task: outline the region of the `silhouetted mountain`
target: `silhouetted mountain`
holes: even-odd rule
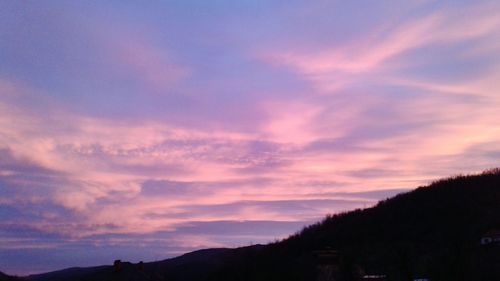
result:
[[[91,267],[83,268],[75,267],[41,274],[31,275],[26,278],[32,280],[40,281],[61,280],[61,281],[66,280],[80,280],[84,276],[90,275],[102,271],[112,271],[112,266],[100,266],[96,267]]]
[[[26,279],[33,281],[68,281],[72,280],[83,281],[117,280],[131,281],[154,280],[205,280],[231,262],[246,257],[245,252],[257,252],[265,246],[259,245],[255,245],[236,249],[221,248],[219,249],[208,249],[200,250],[185,254],[178,257],[161,261],[145,263],[141,265],[127,262],[121,262],[118,270],[113,266],[105,266],[81,268],[70,268],[58,271],[28,276]]]
[[[315,280],[317,261],[314,256],[314,251],[328,248],[340,251],[341,261],[337,280],[358,280],[362,274],[385,274],[389,280],[412,280],[418,277],[426,277],[432,280],[500,280],[500,245],[480,246],[481,236],[492,229],[500,229],[500,169],[495,169],[479,175],[463,176],[440,180],[428,186],[381,201],[375,207],[329,216],[321,222],[307,227],[300,232],[281,242],[270,245],[245,264],[234,264],[227,267],[211,280]]]
[[[2,272],[0,272],[0,281],[19,281],[20,279],[16,277],[9,276],[5,274]]]
[[[77,268],[27,277],[31,280],[38,281],[87,280],[99,281],[110,280],[210,280],[217,281],[232,280],[316,280],[318,265],[324,264],[320,253],[334,253],[334,259],[330,258],[337,281],[360,280],[364,274],[385,275],[387,280],[412,280],[416,278],[429,278],[434,281],[443,280],[471,280],[475,281],[500,280],[500,243],[480,244],[482,236],[491,230],[500,229],[500,170],[496,169],[479,175],[463,176],[440,180],[430,185],[379,202],[375,207],[328,216],[321,222],[307,227],[298,233],[282,241],[264,246],[259,245],[233,249],[212,249],[193,252],[179,257],[158,262],[146,263],[141,267],[125,262],[117,273],[112,266],[107,266],[81,269]]]

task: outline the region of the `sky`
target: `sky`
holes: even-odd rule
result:
[[[206,247],[231,247],[270,242],[284,238],[328,214],[375,205],[377,201],[446,176],[477,172],[500,165],[500,1],[449,0],[359,1],[290,0],[282,1],[244,0],[176,1],[0,1],[0,271],[22,275],[71,267],[110,264],[117,258],[134,262],[159,260]]]

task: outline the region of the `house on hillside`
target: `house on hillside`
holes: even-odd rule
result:
[[[481,245],[485,245],[494,244],[500,245],[500,230],[493,230],[484,234],[481,238]]]

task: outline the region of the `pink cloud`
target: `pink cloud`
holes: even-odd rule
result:
[[[396,28],[382,26],[372,34],[335,48],[327,46],[320,52],[288,51],[283,55],[271,52],[271,62],[287,66],[313,84],[316,89],[294,98],[272,102],[257,102],[260,112],[264,113],[265,121],[250,134],[221,129],[212,131],[151,120],[119,120],[86,116],[59,109],[40,113],[16,101],[19,96],[36,96],[37,91],[18,83],[2,80],[0,90],[9,96],[0,100],[0,148],[7,148],[20,162],[29,163],[60,174],[47,187],[47,194],[32,194],[30,203],[50,202],[69,210],[78,217],[79,222],[62,229],[63,219],[48,219],[36,226],[40,229],[79,238],[108,233],[149,233],[157,231],[172,231],[188,221],[245,220],[273,220],[288,221],[307,220],[333,210],[370,205],[375,200],[335,194],[341,191],[346,192],[413,187],[424,180],[447,175],[456,171],[449,161],[455,161],[476,145],[500,141],[500,133],[497,128],[498,97],[493,89],[498,88],[498,70],[490,69],[483,77],[454,83],[417,79],[397,72],[405,64],[404,55],[423,46],[454,43],[496,34],[497,19],[489,14],[472,25],[462,24],[456,16],[440,13],[407,22]],[[108,44],[109,64],[133,76],[154,92],[165,91],[188,76],[190,71],[172,61],[172,55],[158,48],[147,36],[133,42],[124,37],[117,36],[102,44]],[[274,201],[341,200],[352,200],[352,205],[321,206],[304,211],[303,215],[268,207]],[[394,98],[388,103],[384,92],[370,85],[399,87],[418,90],[425,94],[409,100]],[[151,197],[143,193],[147,181],[179,182],[179,190]],[[23,172],[0,167],[0,178],[15,184],[35,185],[36,181],[16,177]],[[478,157],[474,165],[478,170],[492,162]],[[474,102],[458,99],[463,93],[471,95]],[[325,92],[336,94],[331,96],[317,95]],[[210,245],[209,241],[200,241],[199,245]],[[231,211],[220,212],[221,205]],[[270,181],[256,181],[264,176]],[[261,202],[253,205],[247,201]]]
[[[0,107],[5,108],[0,115],[0,145],[10,149],[15,156],[61,174],[54,185],[41,199],[64,207],[78,215],[79,223],[63,229],[59,223],[44,222],[37,227],[46,231],[59,233],[80,239],[92,235],[110,233],[149,233],[157,231],[172,231],[187,221],[244,220],[302,220],[321,215],[335,207],[319,207],[299,215],[241,203],[250,200],[258,202],[270,202],[274,200],[350,199],[330,193],[342,191],[348,192],[391,188],[412,187],[423,178],[430,178],[449,173],[445,170],[439,170],[439,175],[433,173],[432,169],[422,168],[431,159],[461,154],[473,144],[500,139],[500,135],[493,124],[495,114],[494,105],[473,109],[466,103],[449,105],[445,108],[435,104],[435,99],[421,99],[410,104],[401,104],[400,112],[413,113],[408,116],[401,115],[398,120],[384,120],[389,125],[397,126],[399,122],[435,118],[440,121],[434,126],[421,128],[409,133],[379,139],[359,140],[353,139],[354,148],[318,150],[311,144],[324,139],[333,141],[348,137],[360,126],[370,125],[372,120],[361,122],[360,118],[367,108],[377,107],[377,99],[368,99],[363,103],[346,104],[339,110],[339,114],[324,114],[328,107],[312,99],[305,103],[291,101],[280,104],[266,103],[270,122],[254,135],[223,131],[208,132],[172,126],[152,121],[135,123],[82,116],[63,111],[54,112],[43,118],[21,106],[5,101],[0,102]],[[167,193],[150,198],[141,194],[146,180],[169,181],[205,184],[194,189],[184,187],[179,194]],[[261,172],[272,177],[272,181],[262,182],[252,180],[257,175],[238,172],[239,168],[268,160],[286,161],[287,165]],[[381,166],[393,171],[407,171],[403,173],[376,173],[370,181],[360,180],[354,171],[368,171]],[[231,212],[220,214],[203,207],[234,204]],[[375,201],[351,197],[354,206],[368,206]],[[343,183],[306,187],[304,182],[318,181]],[[165,212],[165,216],[145,218],[148,213]],[[265,142],[267,146],[251,149],[251,143]],[[55,124],[62,128],[71,126],[72,130],[52,130]],[[128,166],[136,168],[134,174],[122,168]],[[182,170],[170,169],[171,165],[182,166]],[[199,211],[191,211],[192,206],[199,206]],[[12,171],[1,176],[12,176]],[[419,135],[433,136],[422,139]],[[457,136],[472,136],[466,139]]]
[[[300,47],[301,51],[287,50],[274,53],[271,51],[263,56],[269,63],[287,66],[302,74],[305,78],[313,83],[320,92],[335,93],[349,85],[357,84],[361,81],[378,81],[394,74],[402,66],[406,66],[407,62],[402,62],[398,57],[418,48],[435,45],[448,45],[474,39],[497,36],[500,25],[498,6],[494,5],[479,5],[473,8],[464,8],[447,11],[434,12],[433,14],[396,25],[392,23],[380,26],[370,33],[350,42],[340,43],[340,46],[331,48],[327,46],[319,50],[303,51],[304,47]],[[464,17],[478,18],[476,20],[463,21]]]

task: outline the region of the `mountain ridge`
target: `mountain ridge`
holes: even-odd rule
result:
[[[200,250],[162,261],[145,263],[140,270],[137,264],[124,263],[123,272],[114,272],[112,265],[88,268],[76,268],[24,277],[25,280],[39,281],[92,280],[218,280],[316,280],[318,262],[314,253],[323,249],[334,249],[342,257],[336,280],[361,280],[363,275],[386,275],[388,280],[410,280],[424,277],[433,280],[500,280],[500,247],[484,247],[480,245],[481,235],[500,226],[500,168],[473,175],[461,175],[436,181],[432,183],[381,201],[375,206],[327,216],[323,221],[311,225],[281,241],[265,245],[256,245],[232,249],[226,248]]]

